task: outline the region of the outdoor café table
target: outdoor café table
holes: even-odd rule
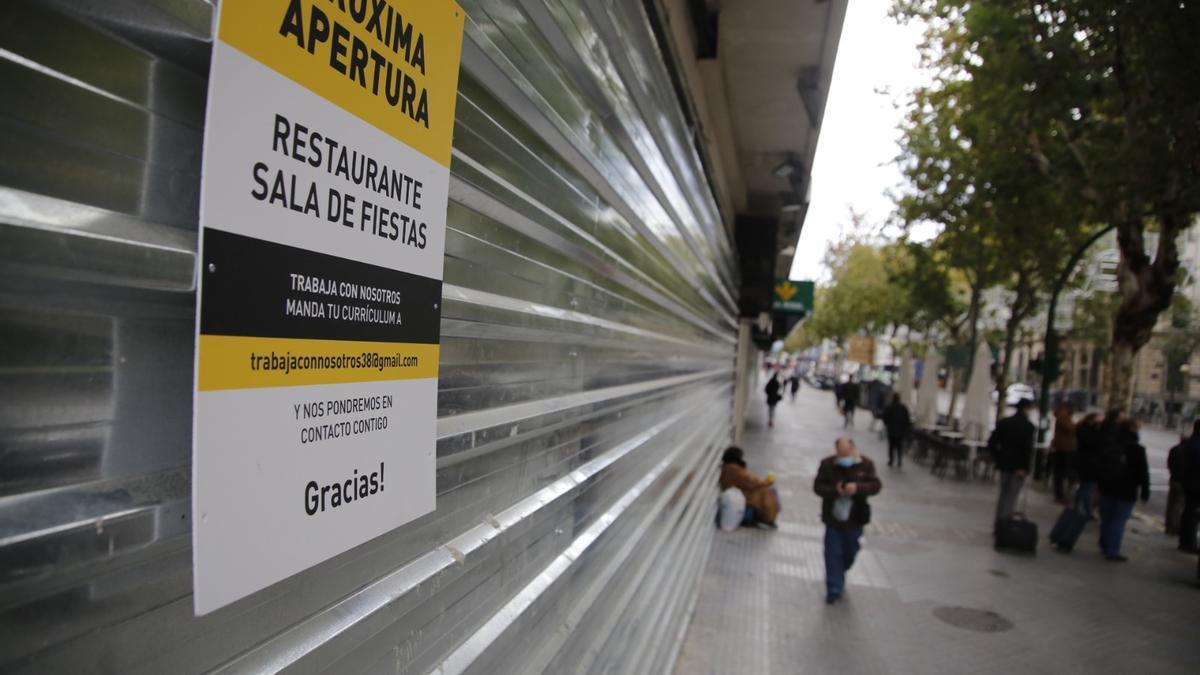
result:
[[[987,446],[987,442],[982,440],[967,440],[962,443],[968,448],[969,454],[968,462],[972,472],[973,477],[976,475],[979,463],[981,463],[979,455],[979,449]]]

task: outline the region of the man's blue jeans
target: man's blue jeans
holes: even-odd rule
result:
[[[1082,514],[1092,517],[1092,497],[1097,485],[1096,481],[1092,480],[1081,480],[1075,496],[1075,508]]]
[[[837,598],[843,594],[845,586],[845,573],[852,566],[860,548],[860,539],[863,532],[863,527],[852,527],[840,528],[827,525],[825,530],[824,547],[824,553],[826,572],[827,595]]]
[[[1101,495],[1100,504],[1100,547],[1103,554],[1107,556],[1115,556],[1120,554],[1121,546],[1126,525],[1133,512],[1135,501],[1127,501]]]

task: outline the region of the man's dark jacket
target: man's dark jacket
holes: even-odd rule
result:
[[[1169,482],[1183,484],[1187,471],[1187,456],[1189,449],[1187,440],[1183,440],[1171,448],[1168,453],[1168,458]]]
[[[910,414],[906,406],[899,402],[894,401],[884,409],[882,417],[883,422],[887,430],[888,437],[894,439],[900,439],[905,438],[910,434],[912,426]]]
[[[1101,436],[1098,423],[1094,422],[1083,424],[1078,424],[1076,428],[1077,440],[1077,469],[1080,479],[1084,481],[1092,481],[1096,479],[1095,462],[1098,446],[1101,441]]]
[[[838,466],[836,455],[824,459],[820,464],[813,486],[814,492],[822,498],[822,521],[827,525],[840,528],[861,527],[870,522],[871,512],[867,498],[880,492],[882,485],[876,473],[873,462],[862,456],[859,462],[850,467]],[[848,521],[842,522],[835,520],[832,513],[834,502],[838,498],[837,485],[843,482],[852,482],[858,485]]]
[[[998,422],[989,441],[989,447],[993,455],[995,467],[1002,471],[1029,471],[1031,466],[1036,432],[1034,424],[1024,415],[1019,412]]]
[[[1139,495],[1146,501],[1150,495],[1149,471],[1146,451],[1134,434],[1122,433],[1118,439],[1123,455],[1121,475],[1111,480],[1099,481],[1101,495],[1114,498],[1121,501],[1136,501]]]
[[[1191,498],[1200,498],[1200,433],[1191,436],[1187,442],[1183,479],[1184,489]]]

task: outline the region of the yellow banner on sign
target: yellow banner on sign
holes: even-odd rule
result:
[[[334,2],[311,0],[223,0],[218,38],[447,167],[450,161],[462,37],[465,13],[453,0],[357,0]]]
[[[439,344],[394,343],[284,338],[200,335],[198,339],[199,359],[205,365],[198,373],[198,390],[203,391],[434,378],[438,376]]]

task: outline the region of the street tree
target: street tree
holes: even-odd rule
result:
[[[1171,303],[1179,261],[1176,240],[1200,209],[1200,40],[1200,1],[1148,2],[1144,0],[1063,0],[1017,3],[1006,0],[898,0],[895,13],[904,18],[918,17],[928,22],[926,53],[945,78],[953,78],[971,91],[977,114],[1003,120],[1028,151],[1029,168],[1087,212],[1082,222],[1115,226],[1121,258],[1117,277],[1121,302],[1113,328],[1110,376],[1106,385],[1109,403],[1127,406],[1132,398],[1132,358],[1150,338],[1159,316]]]
[[[830,281],[819,289],[819,299],[807,326],[817,338],[829,339],[840,345],[850,336],[856,334],[877,334],[891,329],[898,321],[898,291],[889,281],[881,248],[859,236],[853,235],[830,245],[825,258],[825,264],[830,273]]]
[[[997,386],[1001,392],[1006,388],[1016,337],[1023,323],[1037,310],[1044,290],[1057,271],[1079,228],[1063,227],[1064,223],[1074,224],[1080,217],[1079,210],[1030,170],[1027,150],[1010,132],[1017,111],[1007,110],[1008,119],[1001,119],[975,100],[982,91],[950,69],[942,69],[932,85],[916,90],[903,128],[901,166],[909,187],[897,201],[898,215],[905,223],[934,222],[942,227],[931,247],[944,264],[960,271],[970,288],[965,318],[967,335],[952,331],[973,358],[978,340],[979,319],[983,312],[983,291],[996,285],[1012,291],[1003,338],[1002,361]]]

